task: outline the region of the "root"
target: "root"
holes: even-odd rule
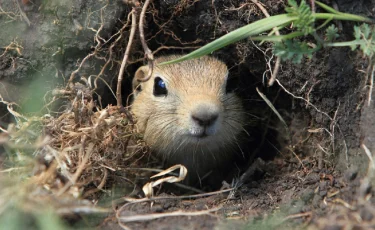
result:
[[[153,70],[154,64],[154,59],[152,51],[149,48],[145,40],[144,29],[144,20],[146,11],[148,6],[150,2],[150,0],[146,0],[142,9],[139,21],[139,26],[140,38],[145,54],[146,59],[147,57],[148,62],[149,70],[148,68],[148,73],[145,78],[136,80],[141,81],[143,82],[147,81],[151,78]]]
[[[133,9],[130,14],[132,15],[132,23],[131,30],[127,47],[124,55],[123,60],[121,64],[120,71],[118,77],[116,94],[117,98],[117,105],[119,108],[123,106],[122,103],[122,94],[121,90],[122,82],[126,64],[129,56],[129,54],[136,30],[137,11],[133,6]]]

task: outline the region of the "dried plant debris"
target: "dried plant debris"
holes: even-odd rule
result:
[[[0,189],[0,215],[16,202],[18,207],[26,212],[46,206],[52,206],[56,214],[65,215],[71,213],[88,213],[109,211],[108,209],[94,206],[105,190],[110,190],[115,181],[116,177],[121,177],[123,181],[135,181],[136,171],[128,169],[147,165],[149,150],[141,139],[141,135],[137,133],[137,128],[130,114],[125,108],[119,109],[113,105],[103,109],[96,106],[91,95],[92,91],[83,84],[75,83],[65,89],[56,90],[54,101],[63,98],[68,102],[67,109],[55,116],[48,114],[41,117],[28,117],[16,112],[13,104],[3,101],[8,107],[9,112],[14,116],[16,123],[1,131],[0,142],[4,147],[7,156],[0,156],[0,179],[2,185]]]
[[[178,176],[170,176],[156,180],[157,181],[150,182],[144,185],[142,189],[146,197],[150,198],[150,197],[154,196],[154,187],[155,187],[163,183],[176,183],[184,180],[188,172],[185,166],[181,165],[175,165],[159,173],[152,176],[151,179],[153,179],[157,177],[163,176],[179,168],[179,172]]]

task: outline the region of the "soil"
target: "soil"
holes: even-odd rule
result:
[[[251,40],[244,40],[213,53],[230,67],[231,77],[239,81],[238,93],[244,98],[245,107],[259,118],[251,130],[251,139],[244,148],[248,154],[256,154],[256,161],[249,167],[256,168],[246,181],[232,193],[225,192],[200,198],[178,198],[188,192],[172,186],[160,189],[155,195],[159,200],[128,205],[119,213],[124,216],[165,213],[179,211],[192,212],[216,209],[207,215],[165,217],[154,220],[132,222],[125,225],[132,229],[299,229],[375,229],[375,203],[368,158],[364,149],[375,152],[375,131],[374,126],[375,106],[372,101],[368,106],[368,81],[365,73],[369,64],[359,51],[352,51],[348,48],[329,48],[318,52],[310,59],[304,58],[301,64],[283,62],[278,75],[279,84],[269,87],[264,86],[264,72],[269,77],[267,62],[271,54],[270,45],[255,46]],[[112,60],[101,76],[112,88],[116,89],[117,77],[129,35],[129,27],[124,30],[111,57],[109,57],[110,45],[116,39],[111,39],[124,25],[131,7],[120,1],[110,1],[107,5],[101,1],[48,1],[20,1],[20,7],[26,16],[21,15],[15,0],[0,4],[4,12],[19,12],[14,15],[0,14],[1,32],[0,39],[0,50],[5,53],[0,56],[0,93],[4,94],[3,84],[7,90],[5,99],[18,102],[23,113],[42,114],[44,103],[43,97],[56,87],[64,85],[74,70],[80,68],[76,77],[98,76],[107,60]],[[193,50],[235,29],[264,17],[259,8],[249,1],[233,0],[204,1],[200,0],[166,0],[152,2],[145,21],[147,43],[156,55],[183,53]],[[371,16],[375,16],[375,0],[362,1],[352,0],[322,1],[344,12]],[[132,49],[123,84],[123,101],[127,99],[130,90],[131,78],[137,68],[145,62],[138,34]],[[99,80],[96,91],[98,104],[104,106],[117,103],[106,85]],[[273,103],[288,125],[288,132],[256,92],[257,86]],[[286,1],[280,0],[261,1],[270,15],[284,12]],[[87,222],[87,226],[103,229],[121,229],[112,212],[98,225]],[[335,22],[342,35],[339,39],[345,41],[353,38],[353,22]],[[5,127],[12,119],[3,103],[0,107],[0,126]],[[96,49],[96,58],[90,58],[79,68],[79,63]],[[55,107],[57,111],[66,104],[62,102]],[[139,186],[134,194],[142,196]],[[101,25],[100,37],[94,38]],[[75,227],[74,220],[69,223]],[[232,187],[227,184],[223,188]],[[123,203],[114,208],[122,207]]]

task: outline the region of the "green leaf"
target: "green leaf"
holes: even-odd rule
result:
[[[309,47],[306,42],[303,42],[291,40],[287,40],[283,42],[279,42],[275,43],[274,48],[274,54],[279,57],[283,60],[290,60],[294,63],[300,63],[303,57],[306,56],[310,58],[312,57],[313,52],[315,52],[318,48],[313,49],[309,48]]]
[[[361,34],[360,27],[358,26],[354,26],[354,34],[355,40],[360,40],[361,38]]]
[[[370,36],[371,30],[369,25],[367,24],[362,24],[361,28],[363,35],[364,38],[369,38]]]
[[[305,0],[301,1],[299,7],[297,4],[295,0],[288,0],[288,2],[289,6],[285,8],[285,11],[291,16],[295,16],[299,18],[294,22],[294,24],[298,30],[302,32],[306,35],[311,33],[315,30],[313,25],[315,21],[315,18],[308,4],[307,5]]]
[[[367,24],[363,24],[360,26],[355,26],[354,29],[354,34],[355,40],[357,44],[354,44],[350,46],[352,50],[355,50],[359,45],[359,47],[364,54],[369,57],[373,57],[375,53],[375,31],[374,26],[371,26],[371,27]]]
[[[329,26],[326,30],[326,39],[328,42],[332,42],[333,41],[337,38],[339,37],[338,30],[338,28],[333,24]]]
[[[297,11],[298,7],[298,5],[296,1],[294,0],[288,0],[289,7],[286,7],[285,10],[287,13],[291,13],[292,15],[292,13]]]

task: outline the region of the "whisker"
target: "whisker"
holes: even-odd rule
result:
[[[238,127],[234,127],[230,122],[226,121],[223,122],[228,125],[233,129],[229,129],[232,133],[233,134],[232,130],[235,129],[239,128]],[[242,130],[243,131],[250,137],[250,135],[245,128],[241,125],[240,127]]]

